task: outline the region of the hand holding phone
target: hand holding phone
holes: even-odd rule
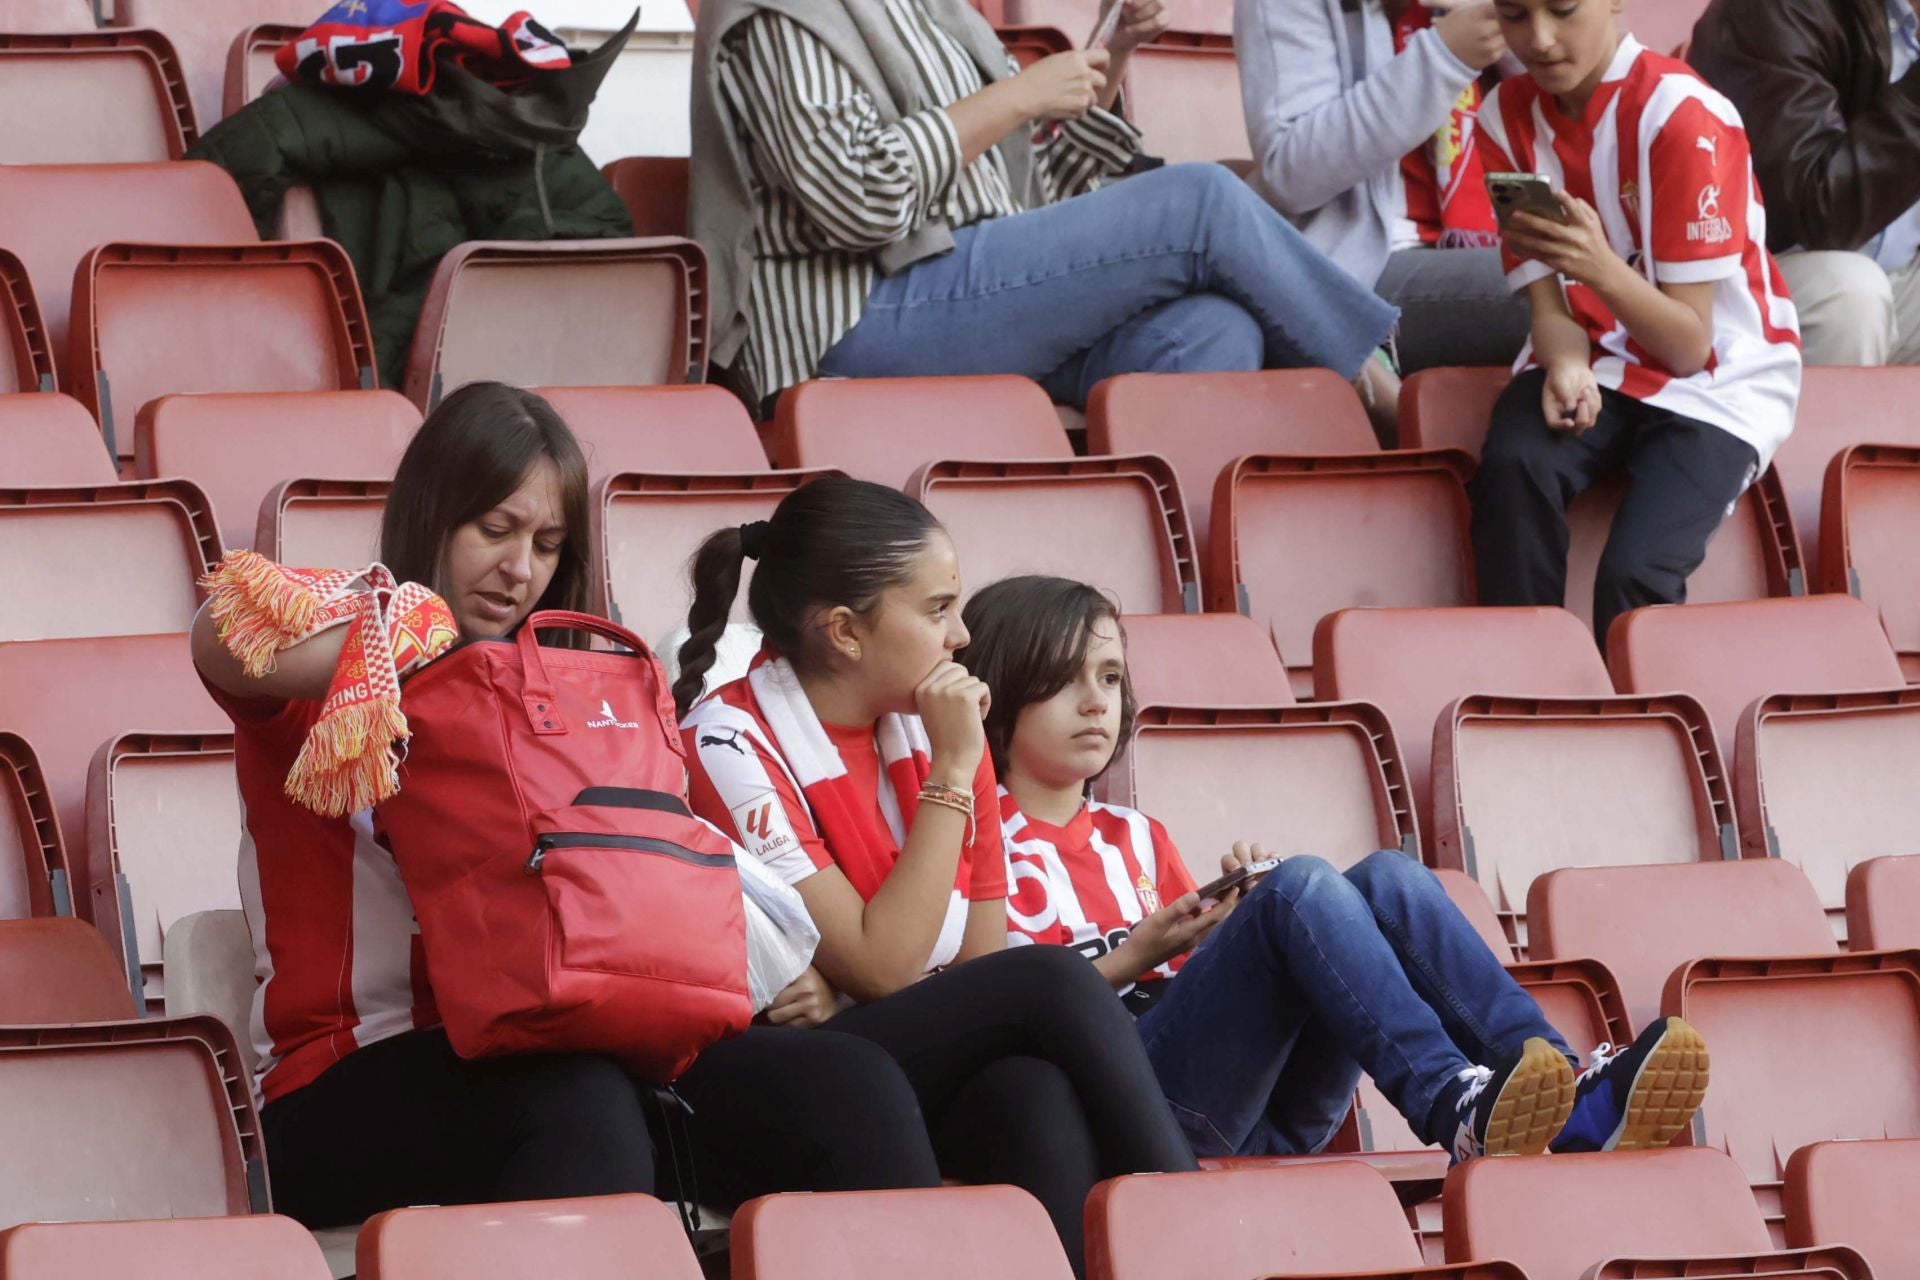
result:
[[[1197,891],[1202,904],[1210,900],[1217,901],[1226,894],[1237,888],[1248,888],[1278,867],[1282,860],[1270,858],[1241,865],[1234,870],[1223,875]]]
[[[1491,172],[1485,175],[1485,182],[1500,229],[1507,230],[1513,213],[1526,212],[1566,226],[1570,220],[1567,212],[1555,195],[1552,184],[1545,176],[1533,173]]]
[[[1093,32],[1085,48],[1092,49],[1105,48],[1109,46],[1118,28],[1125,6],[1125,0],[1106,0]]]

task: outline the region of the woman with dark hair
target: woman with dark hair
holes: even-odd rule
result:
[[[960,579],[952,541],[923,505],[886,486],[829,477],[788,494],[768,521],[717,531],[702,545],[694,561],[695,597],[675,691],[688,746],[692,809],[731,834],[800,892],[822,936],[812,976],[824,1002],[840,991],[852,1002],[824,1025],[880,1044],[900,1062],[920,1101],[943,1173],[972,1182],[1007,1182],[1030,1190],[1047,1208],[1076,1268],[1081,1267],[1084,1198],[1097,1180],[1123,1173],[1191,1169],[1194,1161],[1162,1098],[1130,1022],[1101,979],[1071,950],[1046,947],[1006,950],[1005,867],[982,721],[990,703],[984,686],[951,659],[968,638],[959,618]],[[748,674],[695,705],[749,558],[758,561],[747,600],[767,645]]]
[[[293,802],[281,786],[326,697],[346,631],[335,628],[279,653],[273,670],[251,678],[228,651],[204,609],[191,637],[195,662],[212,695],[232,718],[245,828],[239,871],[259,977],[250,1024],[261,1065],[256,1086],[278,1208],[313,1227],[353,1224],[390,1207],[634,1192],[696,1193],[656,1175],[647,1091],[606,1058],[581,1053],[460,1059],[439,1027],[412,908],[391,854],[375,836],[370,811],[329,819]],[[566,424],[541,397],[494,382],[458,389],[427,418],[399,465],[387,504],[380,552],[397,577],[429,585],[447,602],[463,638],[506,635],[537,609],[579,609],[586,603],[587,468]],[[936,1185],[939,1174],[913,1092],[889,1056],[856,1038],[761,1025],[707,1050],[677,1082],[703,1202],[729,1205],[767,1192]],[[773,1019],[804,1027],[805,990],[784,994]]]

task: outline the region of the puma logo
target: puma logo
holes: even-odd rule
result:
[[[730,736],[722,738],[717,734],[702,734],[697,745],[701,747],[716,746],[726,747],[744,756],[748,754],[745,749],[738,741],[738,730],[728,731]]]

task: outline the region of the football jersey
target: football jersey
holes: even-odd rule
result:
[[[241,897],[255,951],[256,985],[248,1032],[258,1058],[255,1093],[264,1104],[300,1088],[357,1048],[438,1021],[413,908],[390,851],[375,837],[370,809],[345,818],[323,818],[286,797],[283,783],[321,709],[319,700],[274,701],[237,699],[209,686],[210,693],[233,720],[242,830],[238,867]]]
[[[1753,446],[1763,471],[1792,428],[1801,375],[1797,314],[1766,244],[1766,218],[1743,123],[1732,103],[1677,59],[1652,53],[1627,35],[1580,117],[1568,117],[1529,75],[1506,80],[1491,93],[1478,118],[1489,171],[1537,172],[1596,209],[1613,250],[1656,284],[1713,284],[1713,348],[1705,369],[1684,379],[1664,368],[1635,341],[1591,288],[1565,280],[1569,310],[1588,332],[1598,384],[1668,411],[1717,426]],[[1516,292],[1553,273],[1544,263],[1518,259],[1503,247],[1503,265]],[[1516,373],[1535,364],[1531,341],[1515,363]]]
[[[998,797],[1009,872],[1007,902],[1010,945],[1057,944],[1075,948],[1095,960],[1121,945],[1141,919],[1198,888],[1162,824],[1133,809],[1088,801],[1065,827],[1043,822],[1023,814],[1011,793],[1002,786]],[[1186,957],[1178,956],[1136,978],[1141,985],[1174,976]]]
[[[801,788],[781,759],[773,732],[756,711],[750,686],[745,678],[728,683],[690,710],[682,727],[689,769],[691,811],[718,827],[793,886],[835,864],[834,853],[818,830]],[[962,849],[947,912],[927,962],[928,972],[953,963],[962,945],[970,902],[1003,898],[1007,887],[1000,829],[995,822],[996,787],[990,759],[984,756],[973,790],[976,819],[973,842]],[[882,766],[872,727],[852,728],[822,724],[861,799],[893,837],[896,857],[908,834],[899,807],[878,785]]]

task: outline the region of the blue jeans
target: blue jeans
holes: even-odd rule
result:
[[[1321,1150],[1340,1127],[1363,1069],[1418,1133],[1429,1138],[1429,1116],[1444,1085],[1469,1065],[1493,1065],[1538,1035],[1573,1057],[1532,998],[1515,983],[1428,870],[1404,853],[1376,852],[1343,874],[1315,856],[1286,859],[1188,959],[1167,990],[1137,1024],[1162,1088],[1198,1156],[1300,1154]]]
[[[1390,331],[1398,312],[1324,256],[1230,171],[1218,165],[1190,164],[1155,170],[1053,205],[958,230],[954,251],[876,280],[860,321],[825,354],[817,370],[822,376],[865,377],[1014,373],[1040,380],[1058,402],[1083,405],[1094,384],[1114,374],[1148,371],[1216,371],[1323,365],[1351,379]]]

